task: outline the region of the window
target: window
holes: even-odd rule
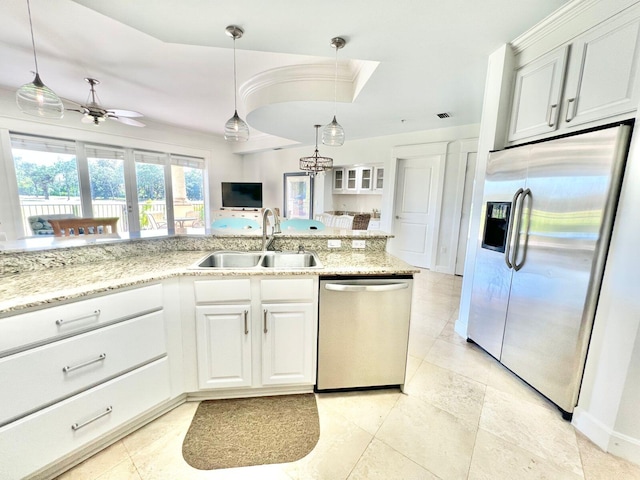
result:
[[[87,146],[85,152],[87,158],[90,184],[92,216],[97,217],[120,217],[117,226],[119,232],[129,231],[129,221],[128,223],[124,165],[125,151],[105,147]]]
[[[81,216],[82,212],[78,171],[74,143],[57,140],[24,136],[12,136],[12,147],[24,232],[26,236],[52,234],[52,230],[42,220],[42,216]]]
[[[139,152],[134,152],[137,199],[138,205],[140,226],[142,230],[167,230],[169,223],[166,196],[165,173],[166,155],[153,152]]]
[[[118,217],[118,232],[141,232],[144,236],[172,233],[204,233],[205,221],[204,159],[159,152],[141,151],[113,146],[98,145],[12,133],[11,137],[17,184],[25,235],[51,235],[52,231],[45,220],[53,215],[97,217]]]
[[[176,155],[172,154],[170,159],[172,184],[174,220],[177,233],[204,233],[205,229],[204,184],[204,163],[202,159]]]

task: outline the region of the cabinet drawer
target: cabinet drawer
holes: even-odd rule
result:
[[[269,279],[261,279],[261,295],[262,301],[311,301],[316,298],[317,292],[317,286],[313,278],[301,278]]]
[[[228,279],[201,281],[195,281],[194,286],[196,303],[223,302],[234,302],[249,301],[251,298],[251,283],[249,278],[241,279]]]
[[[0,356],[4,356],[24,349],[28,347],[44,343],[85,331],[120,320],[133,317],[162,308],[162,285],[156,284],[62,305],[0,319]]]
[[[0,396],[0,425],[81,391],[167,353],[162,310],[160,311],[78,335],[0,359],[0,375],[11,394]]]
[[[15,480],[20,479],[54,462],[59,458],[81,447],[125,423],[169,398],[170,393],[168,362],[166,357],[29,416],[0,428],[0,462],[3,480]]]

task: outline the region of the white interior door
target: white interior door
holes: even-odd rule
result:
[[[472,200],[477,156],[477,152],[470,152],[467,157],[464,188],[460,222],[460,227],[458,239],[456,258],[455,271],[455,275],[463,275],[463,273],[468,239],[471,204]]]
[[[431,268],[435,257],[435,249],[437,242],[442,186],[441,166],[442,158],[441,154],[424,157],[398,160],[396,191],[394,207],[394,225],[393,232],[395,236],[396,255],[411,265],[426,268]]]

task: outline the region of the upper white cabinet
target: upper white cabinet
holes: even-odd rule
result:
[[[363,165],[361,166],[352,166],[338,169],[334,169],[333,184],[333,193],[340,194],[363,194],[382,193],[383,177],[384,172],[383,168],[372,165]]]
[[[516,70],[513,100],[509,136],[509,140],[513,141],[554,131],[557,127],[568,48],[568,46],[564,46]]]
[[[628,16],[622,16],[614,21],[593,29],[577,39],[572,46],[572,61],[569,65],[565,90],[565,114],[563,120],[572,126],[584,124],[595,120],[633,111],[638,107],[638,70],[640,19],[636,18],[630,21]]]
[[[344,189],[345,184],[344,179],[344,173],[345,173],[343,168],[333,168],[333,183],[332,187],[334,192],[341,193]]]
[[[525,65],[518,67],[515,73],[512,107],[508,136],[508,142],[517,142],[524,139],[531,140],[543,137],[547,134],[567,132],[576,127],[593,126],[624,118],[636,110],[639,99],[638,90],[638,60],[640,52],[640,8],[635,8],[632,13],[627,11],[589,30],[571,42]]]

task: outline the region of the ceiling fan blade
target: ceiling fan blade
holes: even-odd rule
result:
[[[116,109],[108,109],[107,112],[118,117],[143,117],[144,115],[138,112],[128,110]]]
[[[87,112],[84,110],[74,109],[66,108],[66,111],[71,111],[80,113],[84,114]]]
[[[139,127],[145,127],[145,124],[136,120],[134,120],[129,118],[123,117],[122,118],[114,116],[110,116],[109,118],[113,118],[112,119],[127,125]]]

